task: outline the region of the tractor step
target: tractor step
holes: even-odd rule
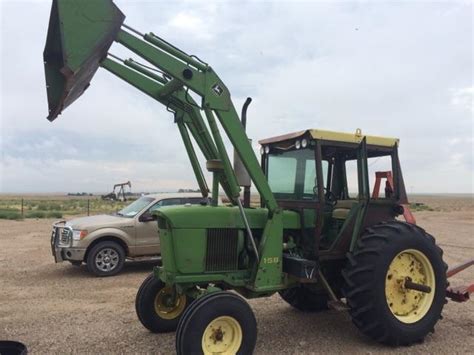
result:
[[[317,282],[318,278],[318,265],[316,261],[302,258],[298,256],[293,256],[287,253],[283,253],[283,272],[287,273],[298,278],[303,282]]]

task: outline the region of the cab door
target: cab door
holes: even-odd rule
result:
[[[367,150],[366,137],[364,137],[360,143],[357,150],[358,195],[358,209],[352,234],[350,249],[351,253],[354,249],[358,238],[359,237],[363,227],[369,204],[370,198],[370,190],[368,173]]]

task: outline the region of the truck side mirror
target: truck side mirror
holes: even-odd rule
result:
[[[158,218],[154,215],[148,212],[144,212],[139,218],[139,222],[145,222],[156,221],[157,219]]]

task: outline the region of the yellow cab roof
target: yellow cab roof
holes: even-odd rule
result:
[[[262,145],[299,138],[308,134],[314,139],[339,142],[352,143],[360,143],[365,136],[368,145],[391,147],[399,143],[399,138],[394,138],[366,135],[362,134],[361,130],[357,129],[355,133],[349,133],[315,129],[305,130],[261,140],[258,142]]]

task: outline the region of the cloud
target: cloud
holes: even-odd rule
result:
[[[180,12],[167,23],[171,26],[183,31],[192,32],[201,31],[203,27],[203,22],[200,18],[188,13],[184,12]]]
[[[464,88],[458,89],[453,89],[451,90],[452,94],[452,98],[451,102],[453,105],[458,107],[462,109],[465,109],[471,112],[474,112],[474,87],[468,87]]]
[[[238,112],[247,95],[254,99],[249,109],[248,133],[254,140],[311,127],[352,132],[358,127],[368,134],[395,136],[401,139],[400,153],[407,185],[415,192],[472,192],[473,168],[472,3],[381,2],[263,2],[259,1],[225,2],[184,1],[168,2],[115,0],[127,17],[126,23],[144,32],[152,31],[187,52],[198,56],[211,64],[230,89]],[[45,118],[47,109],[42,57],[50,10],[50,1],[28,2],[1,1],[0,5],[1,31],[0,47],[1,57],[0,145],[1,149],[0,192],[43,191],[106,191],[113,182],[131,179],[138,190],[187,187],[195,187],[191,169],[172,116],[160,104],[103,70],[99,70],[87,92],[51,124]],[[123,57],[135,56],[115,43],[111,51]],[[455,177],[456,184],[445,184],[448,177]]]
[[[180,162],[155,163],[132,160],[113,161],[107,160],[61,159],[52,158],[42,159],[30,159],[16,158],[7,156],[2,163],[3,170],[2,175],[3,183],[10,188],[5,191],[36,192],[96,192],[103,193],[109,191],[115,183],[127,181],[132,177],[132,184],[134,192],[160,192],[175,191],[178,186],[184,188],[194,187],[194,183],[188,177],[192,172],[189,166]],[[141,173],[137,176],[136,171]]]

